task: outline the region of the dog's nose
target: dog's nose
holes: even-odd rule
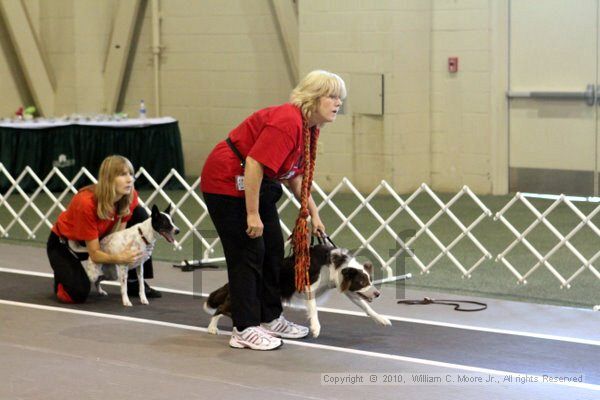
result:
[[[376,298],[380,297],[380,293],[381,294],[377,289],[374,293],[374,297]]]
[[[175,235],[179,234],[180,230],[177,228],[176,227],[174,231]]]

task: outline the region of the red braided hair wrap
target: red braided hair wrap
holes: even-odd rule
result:
[[[310,257],[309,248],[309,229],[307,220],[309,216],[308,205],[313,178],[316,159],[317,137],[315,130],[310,129],[305,121],[303,125],[304,151],[305,168],[302,180],[301,195],[301,205],[299,213],[292,235],[292,244],[295,257],[295,284],[297,292],[306,291],[310,285],[309,276]]]

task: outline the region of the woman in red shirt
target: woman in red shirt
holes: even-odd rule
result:
[[[138,195],[134,188],[134,170],[130,161],[125,157],[114,155],[103,160],[99,170],[98,183],[82,188],[72,199],[67,209],[59,215],[58,219],[52,228],[47,244],[47,254],[54,273],[54,292],[61,301],[71,303],[80,303],[85,301],[90,291],[90,282],[81,263],[89,256],[95,263],[131,264],[143,255],[139,252],[127,250],[120,254],[109,254],[101,251],[99,240],[116,229],[124,229],[148,218],[147,212],[138,203]],[[70,249],[68,244],[69,240],[86,243],[87,253],[77,253]],[[128,293],[137,293],[137,275],[131,271],[128,281]],[[152,278],[152,265],[150,259],[144,265],[144,275]],[[147,296],[152,297],[160,297],[160,293],[147,286]]]
[[[320,70],[309,73],[292,92],[290,102],[255,112],[229,133],[227,140],[218,143],[206,160],[201,177],[201,188],[208,210],[222,243],[227,263],[234,329],[230,342],[230,347],[269,350],[282,346],[281,338],[300,338],[308,335],[308,328],[290,322],[283,317],[279,286],[279,270],[284,254],[284,244],[276,204],[282,195],[281,182],[285,182],[296,196],[300,199],[305,163],[305,134],[310,135],[311,147],[315,146],[321,125],[334,121],[346,95],[345,83],[338,75]],[[314,234],[325,229],[313,199],[308,197],[308,209]]]

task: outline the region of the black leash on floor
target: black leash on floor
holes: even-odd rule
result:
[[[426,297],[422,300],[409,300],[407,299],[398,301],[397,304],[418,305],[422,305],[437,304],[454,306],[454,310],[458,311],[467,312],[483,311],[483,310],[487,309],[487,304],[481,302],[462,300],[437,300]],[[471,308],[469,309],[461,308],[461,303],[472,304],[480,306],[479,308]]]
[[[189,260],[185,259],[179,264],[171,264],[175,267],[180,269],[185,272],[195,271],[197,269],[219,269],[219,265],[210,264],[206,264],[198,260]]]

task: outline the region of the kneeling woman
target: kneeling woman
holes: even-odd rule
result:
[[[82,188],[72,199],[66,211],[62,212],[52,228],[47,244],[47,254],[54,273],[54,292],[60,301],[68,303],[84,303],[90,293],[90,281],[81,263],[89,256],[95,263],[110,263],[129,264],[134,262],[143,255],[136,251],[125,251],[120,254],[107,254],[100,249],[100,239],[110,233],[136,224],[148,218],[147,212],[138,203],[138,195],[134,188],[134,171],[131,162],[125,157],[115,155],[105,158],[100,167],[97,184]],[[128,295],[137,295],[139,286],[135,270],[131,270],[128,277]],[[85,242],[88,253],[75,253],[68,245],[68,240]],[[144,265],[144,279],[153,278],[152,262],[150,258]],[[147,286],[146,295],[150,298],[161,297],[161,293]]]

